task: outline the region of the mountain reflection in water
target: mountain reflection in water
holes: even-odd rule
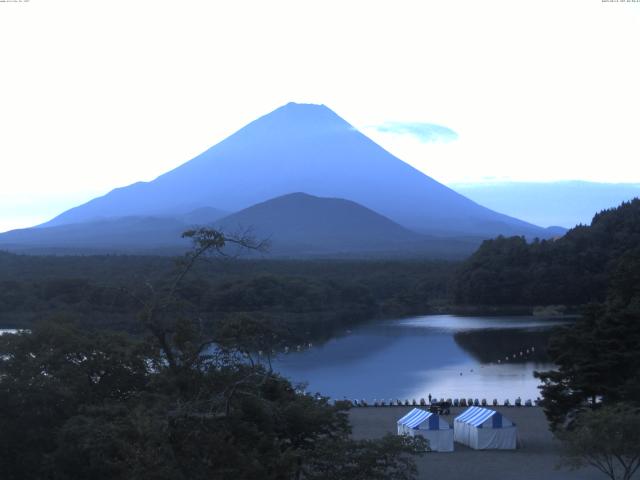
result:
[[[508,397],[512,402],[517,397],[535,399],[538,395],[537,380],[533,378],[533,371],[552,367],[546,355],[545,346],[553,328],[567,322],[529,317],[461,317],[449,315],[437,315],[375,322],[358,328],[326,343],[309,349],[280,356],[274,363],[274,368],[294,382],[308,382],[308,390],[335,398],[367,399],[409,399],[427,397],[430,393],[435,397],[496,398],[501,401]]]

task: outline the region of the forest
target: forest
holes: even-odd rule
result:
[[[435,311],[447,303],[450,283],[456,264],[442,261],[365,260],[259,260],[239,258],[210,258],[196,265],[176,293],[191,310],[209,322],[239,314],[259,315],[277,320],[304,340],[322,340],[347,327],[372,318],[426,313]],[[0,328],[28,328],[37,321],[63,315],[91,328],[107,328],[136,333],[141,330],[135,314],[139,306],[136,297],[153,285],[162,284],[175,268],[177,259],[158,256],[33,256],[0,253]]]
[[[477,251],[462,264],[455,276],[451,290],[453,303],[464,305],[561,305],[576,307],[594,302],[602,302],[606,299],[608,290],[615,284],[621,289],[630,288],[637,281],[640,260],[640,200],[635,199],[616,208],[603,211],[595,215],[590,226],[580,225],[569,231],[563,237],[553,240],[536,240],[529,243],[522,237],[498,238],[484,241]]]

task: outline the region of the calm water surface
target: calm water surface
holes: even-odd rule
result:
[[[501,403],[506,397],[512,401],[519,396],[523,399],[539,397],[538,382],[533,376],[533,371],[552,368],[544,350],[551,330],[565,321],[527,317],[462,317],[447,315],[437,315],[375,322],[355,329],[320,346],[280,356],[274,363],[274,368],[294,382],[306,382],[308,391],[321,393],[334,398],[367,399],[409,399],[427,397],[429,393],[438,398],[497,398]]]

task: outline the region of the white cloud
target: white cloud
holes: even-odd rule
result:
[[[401,136],[406,135],[410,135],[417,139],[422,143],[448,143],[457,140],[458,134],[450,128],[435,124],[423,122],[410,122],[388,121],[378,125],[374,125],[369,128],[381,133],[397,135]]]

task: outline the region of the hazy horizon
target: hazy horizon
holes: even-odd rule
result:
[[[587,182],[579,180],[564,180],[551,182],[495,181],[488,179],[484,182],[454,183],[444,184],[481,205],[496,211],[542,227],[560,226],[566,228],[571,228],[579,224],[589,224],[593,216],[600,211],[618,206],[621,203],[640,196],[640,183],[615,183]],[[78,194],[70,200],[51,202],[44,197],[36,213],[28,202],[35,199],[27,199],[22,207],[5,203],[0,204],[0,234],[15,229],[34,227],[50,220],[70,209],[102,195]],[[548,191],[556,189],[552,198],[539,197],[540,189]],[[575,193],[576,187],[583,190],[582,194],[572,198],[566,198],[571,192]],[[558,196],[563,202],[553,204],[553,209],[548,209],[551,202],[558,201]],[[594,198],[591,194],[595,191],[600,194]],[[126,186],[122,185],[104,192],[105,194],[116,188]],[[562,188],[568,186],[574,188]]]

